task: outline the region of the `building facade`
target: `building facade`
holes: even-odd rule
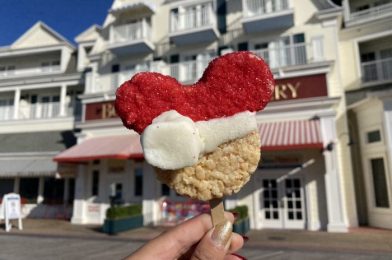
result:
[[[24,216],[33,217],[55,217],[68,218],[72,213],[72,206],[74,190],[74,177],[69,175],[59,179],[57,164],[51,159],[59,152],[74,145],[76,141],[73,133],[75,120],[78,114],[78,102],[77,95],[82,93],[81,75],[74,68],[76,48],[63,37],[42,22],[38,22],[9,46],[0,47],[0,196],[10,192],[15,192],[21,195],[23,205],[22,212]]]
[[[344,5],[344,27],[340,33],[340,50],[346,54],[341,58],[342,63],[343,83],[347,100],[351,141],[352,157],[358,214],[360,224],[386,228],[392,228],[392,169],[391,147],[392,143],[391,115],[392,51],[392,32],[389,26],[392,22],[392,1],[365,1],[345,0]]]
[[[156,181],[152,168],[141,160],[141,150],[137,135],[124,128],[115,114],[113,103],[115,90],[120,84],[139,71],[154,71],[173,76],[185,84],[191,84],[199,78],[210,60],[225,53],[240,50],[250,50],[264,58],[269,64],[275,76],[276,88],[272,102],[257,117],[262,143],[263,162],[252,179],[238,194],[226,199],[226,209],[244,204],[248,206],[252,228],[287,228],[344,232],[351,226],[357,225],[353,179],[350,161],[350,148],[347,144],[348,128],[345,113],[345,100],[340,69],[338,38],[342,18],[342,8],[328,1],[258,1],[254,0],[232,1],[209,0],[185,1],[119,1],[114,1],[102,27],[93,26],[77,37],[79,45],[78,70],[85,74],[85,88],[81,98],[83,106],[82,120],[75,126],[82,130],[77,134],[78,145],[57,156],[55,160],[60,163],[78,163],[72,223],[102,223],[111,199],[116,196],[126,203],[142,203],[146,223],[158,223],[168,215],[165,209],[168,203],[187,203],[185,198],[181,198]],[[124,148],[124,140],[128,140],[128,146]]]

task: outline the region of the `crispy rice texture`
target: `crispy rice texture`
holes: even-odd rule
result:
[[[260,158],[260,140],[257,132],[253,132],[246,136],[223,144],[213,152],[205,155],[200,158],[197,164],[192,166],[183,168],[178,170],[164,170],[156,168],[157,178],[181,195],[205,201],[215,198],[221,198],[238,192],[249,180],[251,175],[257,168]]]

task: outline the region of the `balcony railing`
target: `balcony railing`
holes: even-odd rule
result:
[[[172,64],[169,65],[169,75],[177,79],[178,81],[186,83],[192,83],[199,79],[207,66],[210,60],[199,60],[189,61]]]
[[[392,80],[392,58],[388,58],[384,59],[381,59],[373,61],[361,63],[362,73],[362,79],[364,83],[374,82],[381,81],[387,81]]]
[[[39,75],[48,73],[59,72],[61,68],[60,68],[59,64],[58,66],[53,66],[39,67],[33,68],[19,69],[4,71],[0,71],[0,78],[13,77],[24,76],[35,75]]]
[[[244,2],[244,16],[247,17],[251,17],[256,16],[273,13],[281,11],[288,10],[289,8],[288,0],[243,0]]]
[[[264,59],[269,65],[271,69],[285,67],[287,66],[302,65],[324,60],[322,40],[320,39],[312,41],[311,43],[299,43],[278,48],[269,48],[265,49],[253,50],[256,54]]]
[[[151,30],[150,26],[147,22],[147,21],[143,19],[139,22],[128,24],[121,25],[113,27],[113,29],[111,41],[113,43],[120,43],[129,41],[133,41],[146,39],[150,39],[151,34]]]
[[[209,4],[201,6],[197,6],[197,8],[190,8],[182,12],[177,13],[171,12],[171,21],[170,32],[177,32],[186,30],[199,28],[207,26],[211,26],[216,25],[215,16],[212,9],[212,4]]]
[[[354,23],[361,20],[366,20],[370,18],[377,18],[383,15],[388,14],[392,14],[392,3],[387,3],[389,4],[385,4],[367,9],[351,13],[349,16],[349,22]]]
[[[45,119],[56,118],[60,116],[60,106],[61,106],[60,102],[50,102],[46,103],[26,104],[20,104],[19,109],[17,114],[17,118],[14,117],[14,106],[0,106],[0,121],[13,120],[24,120]],[[65,104],[64,115],[62,116],[72,116],[74,112],[74,107],[70,103]]]
[[[13,119],[14,108],[15,107],[7,105],[9,106],[0,106],[0,120],[9,120]]]

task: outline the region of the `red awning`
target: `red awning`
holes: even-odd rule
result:
[[[297,120],[295,121],[289,121],[275,122],[261,123],[259,126],[259,131],[261,139],[261,150],[282,150],[305,149],[323,149],[323,144],[320,129],[320,121]]]
[[[88,139],[80,144],[74,146],[54,157],[54,161],[62,163],[72,163],[100,159],[143,159],[143,154],[139,139],[139,136],[135,134],[136,135],[123,135],[113,136],[97,137]]]

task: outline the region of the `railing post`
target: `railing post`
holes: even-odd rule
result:
[[[66,104],[66,93],[67,87],[64,83],[62,86],[61,84],[60,95],[60,101],[59,116],[66,116],[66,108],[65,110]],[[54,116],[58,116],[56,115],[51,115]]]
[[[14,119],[18,119],[19,110],[20,98],[20,89],[15,89],[14,98],[14,110],[13,117]]]

